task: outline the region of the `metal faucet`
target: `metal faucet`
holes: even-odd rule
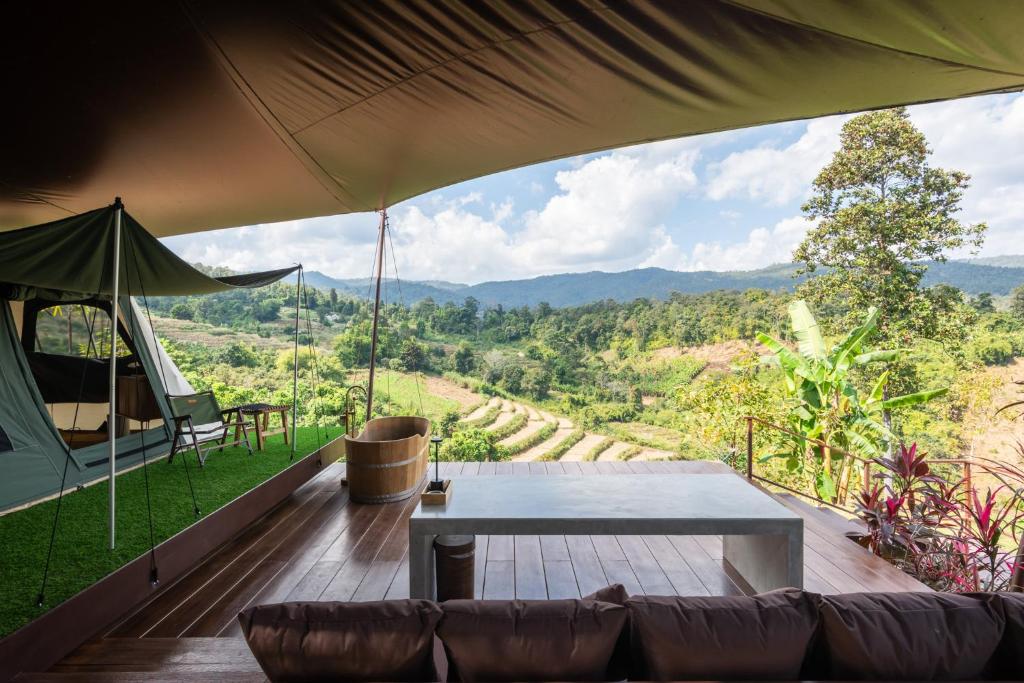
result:
[[[345,424],[346,433],[353,438],[356,436],[355,425],[355,403],[352,396],[353,392],[357,390],[363,393],[364,400],[366,397],[366,389],[361,385],[353,385],[346,390],[345,399],[345,409],[343,415],[343,420]]]

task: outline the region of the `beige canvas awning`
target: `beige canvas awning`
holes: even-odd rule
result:
[[[554,158],[645,141],[842,112],[1024,88],[1024,3],[1014,0],[869,0],[730,0],[625,2],[512,0],[334,2],[186,1],[124,4],[118,9],[92,3],[66,3],[48,11],[30,2],[6,11],[7,36],[0,43],[5,96],[0,161],[0,230],[40,223],[108,204],[116,194],[157,235],[373,209],[469,178]]]

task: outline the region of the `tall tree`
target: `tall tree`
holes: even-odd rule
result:
[[[963,326],[942,324],[939,313],[950,309],[945,292],[924,290],[920,285],[929,261],[945,261],[948,250],[981,246],[986,224],[966,224],[957,219],[961,199],[971,177],[963,172],[929,166],[931,151],[923,134],[912,124],[905,107],[866,113],[850,119],[842,128],[840,149],[815,178],[812,197],[802,206],[806,216],[816,223],[796,250],[793,257],[804,264],[801,273],[821,273],[803,286],[803,295],[820,303],[842,301],[853,316],[874,305],[881,314],[880,336],[887,345],[904,345],[919,336],[956,344],[963,340],[942,338],[949,334],[962,334]],[[966,305],[955,309],[967,316]]]
[[[1022,319],[1024,319],[1024,285],[1020,285],[1011,291],[1010,309],[1013,314]]]

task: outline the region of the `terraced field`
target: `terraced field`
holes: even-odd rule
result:
[[[569,418],[558,416],[517,401],[493,397],[485,404],[479,406],[463,418],[464,424],[486,422],[484,429],[504,435],[498,443],[512,452],[512,461],[559,461],[574,462],[597,461],[643,461],[676,459],[676,454],[670,451],[642,447],[604,435],[579,430]],[[522,422],[520,426],[511,433],[506,434],[514,422]]]

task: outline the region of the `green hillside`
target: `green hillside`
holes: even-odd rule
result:
[[[556,307],[578,306],[608,299],[624,303],[640,298],[667,299],[672,293],[697,294],[720,290],[744,290],[748,289],[789,290],[802,279],[794,277],[797,269],[794,264],[779,264],[756,270],[744,271],[705,271],[683,272],[654,268],[638,269],[614,273],[598,272],[556,274],[529,279],[486,282],[474,285],[432,281],[404,281],[401,285],[401,297],[407,305],[430,297],[436,304],[459,303],[472,296],[486,306],[501,305],[505,307],[534,306],[544,302]],[[1024,283],[1024,256],[1002,256],[983,259],[961,260],[930,264],[923,283],[927,286],[949,284],[971,295],[987,292],[996,295],[1007,295],[1015,287]],[[335,288],[339,293],[366,298],[370,290],[368,280],[336,279],[314,271],[307,275],[308,284],[323,289]],[[388,300],[398,301],[399,288],[391,284]]]

